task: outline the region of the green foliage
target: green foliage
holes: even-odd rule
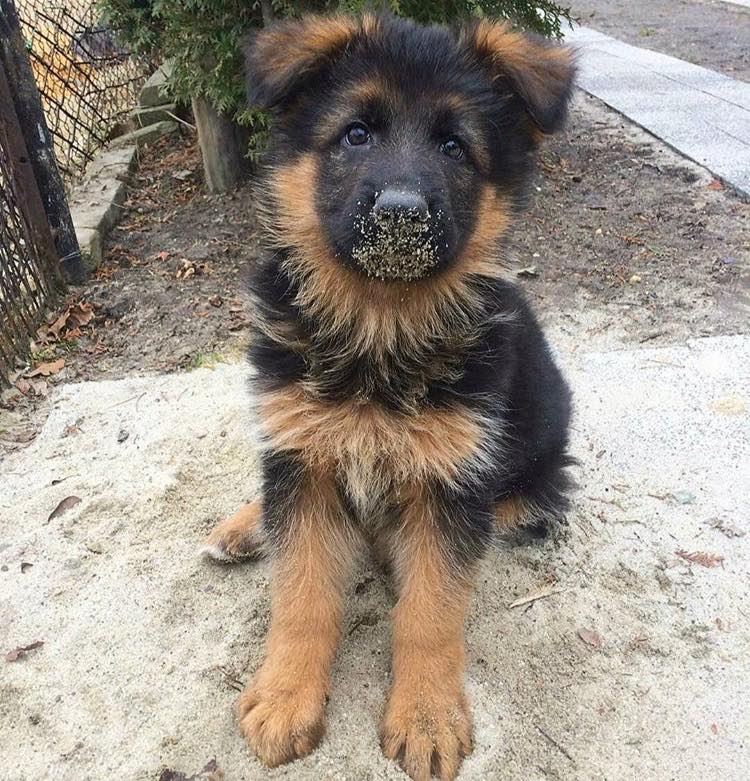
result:
[[[267,122],[263,114],[246,109],[241,59],[237,44],[246,30],[263,25],[263,4],[277,18],[296,16],[303,12],[361,11],[366,8],[380,8],[427,23],[443,23],[467,16],[483,16],[507,18],[517,25],[553,37],[561,37],[564,23],[570,22],[570,10],[550,0],[378,0],[307,0],[295,2],[291,0],[201,0],[98,0],[107,23],[134,53],[167,58],[173,63],[172,86],[177,98],[187,102],[193,96],[205,96],[220,110],[234,115],[239,122],[253,128],[255,147],[261,146]]]

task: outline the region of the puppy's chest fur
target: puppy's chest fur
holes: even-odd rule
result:
[[[378,402],[362,397],[334,400],[323,398],[308,381],[289,383],[282,389],[262,393],[258,404],[262,430],[268,445],[274,449],[296,453],[313,473],[334,471],[352,502],[361,513],[371,511],[373,505],[406,486],[433,481],[452,484],[466,471],[480,469],[485,460],[485,434],[483,422],[475,412],[460,404],[436,407],[424,404],[408,412],[390,410]]]

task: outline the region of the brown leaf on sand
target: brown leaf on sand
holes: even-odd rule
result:
[[[723,555],[706,552],[702,551],[690,552],[683,550],[677,550],[675,555],[689,562],[697,564],[707,568],[712,568],[718,565],[723,565],[724,559]]]
[[[14,662],[29,652],[38,648],[44,645],[44,641],[38,640],[27,645],[18,647],[8,652],[5,657],[6,662]]]
[[[60,516],[77,505],[82,501],[80,497],[72,495],[63,499],[50,514],[48,518],[48,522]]]
[[[21,392],[24,396],[28,394],[31,389],[31,385],[24,377],[19,377],[14,383],[17,390]]]
[[[81,301],[70,308],[68,322],[67,324],[69,328],[78,328],[86,325],[94,318],[93,306],[85,301]]]
[[[33,378],[37,376],[47,377],[57,373],[65,366],[65,360],[61,358],[54,361],[41,363],[37,365],[34,369],[25,374],[26,378]]]
[[[601,637],[595,631],[585,628],[579,628],[577,631],[578,636],[582,641],[591,646],[598,649],[602,648],[603,642]]]
[[[47,383],[43,380],[33,380],[31,383],[31,388],[36,396],[42,397],[46,397],[48,395],[49,387]]]

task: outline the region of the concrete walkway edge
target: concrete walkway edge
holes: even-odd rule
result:
[[[579,86],[651,133],[683,155],[702,165],[746,197],[750,198],[750,84],[660,53],[630,45],[592,29],[580,27],[566,35],[566,40],[579,50]]]

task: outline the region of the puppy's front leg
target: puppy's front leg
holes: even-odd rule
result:
[[[404,770],[416,781],[427,781],[433,772],[441,779],[454,779],[462,759],[472,750],[472,721],[468,702],[463,689],[464,655],[464,620],[472,591],[473,567],[461,572],[447,554],[446,543],[429,501],[417,495],[404,509],[401,527],[391,545],[400,594],[393,617],[393,681],[381,728],[381,744],[386,757],[399,760]]]
[[[292,469],[282,479],[276,474],[267,482],[263,517],[273,557],[272,590],[272,621],[268,636],[265,661],[242,695],[238,706],[241,729],[251,747],[264,763],[272,767],[312,752],[324,733],[325,703],[329,685],[330,670],[340,634],[342,588],[357,542],[346,517],[333,477]],[[283,487],[284,495],[275,496],[273,485]]]

